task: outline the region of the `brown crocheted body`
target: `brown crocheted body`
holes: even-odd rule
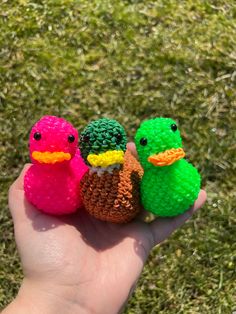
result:
[[[112,174],[105,172],[99,177],[96,173],[90,174],[88,171],[81,180],[81,194],[86,210],[93,216],[104,221],[116,223],[126,223],[133,219],[141,209],[140,190],[140,183],[143,171],[139,163],[128,150],[127,152],[126,150],[124,163],[120,169],[114,169]]]

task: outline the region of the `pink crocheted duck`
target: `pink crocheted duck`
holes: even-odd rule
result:
[[[65,119],[54,116],[44,116],[34,125],[30,133],[29,144],[30,156],[33,164],[28,170],[24,179],[24,189],[27,200],[43,212],[55,215],[61,215],[75,212],[82,204],[79,187],[81,178],[88,168],[84,163],[77,146],[78,140],[78,131]]]

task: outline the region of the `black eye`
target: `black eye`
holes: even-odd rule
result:
[[[148,141],[147,140],[146,138],[142,138],[140,139],[140,143],[142,146],[146,146]]]
[[[171,127],[171,128],[174,133],[177,129],[177,125],[176,124],[172,124]]]
[[[68,141],[69,143],[73,143],[75,140],[74,134],[73,136],[72,134],[68,136]]]
[[[116,138],[118,142],[119,143],[120,143],[122,139],[122,136],[119,132],[116,136]]]
[[[82,135],[81,140],[81,141],[86,142],[86,143],[90,141],[90,139],[89,135]]]
[[[33,137],[34,137],[35,140],[39,141],[41,138],[41,134],[39,132],[35,132]]]

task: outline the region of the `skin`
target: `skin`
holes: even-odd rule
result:
[[[175,230],[191,217],[195,211],[203,205],[206,199],[206,194],[202,189],[193,207],[182,215],[174,218],[156,218],[153,222],[148,224],[142,221],[142,215],[129,224],[119,225],[102,222],[90,216],[83,210],[69,216],[56,217],[43,214],[27,202],[24,197],[23,184],[23,177],[29,165],[25,166],[19,177],[12,185],[9,192],[9,205],[13,219],[16,241],[22,264],[24,274],[24,278],[17,297],[3,312],[4,314],[33,313],[71,313],[100,313],[107,314],[118,313],[122,310],[135,287],[151,249],[165,240]],[[134,144],[129,142],[128,147],[136,157],[137,155]]]

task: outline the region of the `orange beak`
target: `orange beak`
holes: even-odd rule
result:
[[[154,165],[155,166],[165,166],[173,164],[176,161],[183,158],[185,155],[185,153],[182,148],[176,148],[178,149],[172,148],[174,149],[167,150],[163,152],[153,155],[148,158],[148,161]]]
[[[69,160],[71,159],[71,155],[69,153],[59,152],[45,152],[35,151],[33,152],[32,153],[32,158],[39,162],[39,163],[54,164],[58,162],[63,162],[61,161]]]

